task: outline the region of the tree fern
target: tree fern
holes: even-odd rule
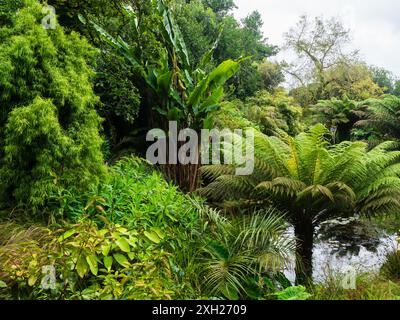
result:
[[[311,276],[311,258],[312,238],[315,227],[325,220],[341,216],[347,216],[358,213],[374,214],[387,210],[400,210],[400,166],[399,162],[400,152],[392,150],[395,145],[391,142],[386,142],[369,151],[366,142],[344,142],[337,145],[330,145],[326,138],[328,131],[321,125],[317,125],[308,132],[301,134],[294,138],[287,137],[283,140],[258,134],[255,139],[256,170],[252,175],[245,177],[229,175],[218,176],[217,172],[223,172],[222,166],[207,167],[202,170],[208,178],[213,178],[210,184],[198,191],[212,200],[218,197],[218,203],[234,198],[246,200],[258,208],[263,205],[272,205],[287,213],[287,219],[295,226],[299,259],[298,264],[304,266],[305,270],[297,269],[297,276],[303,281]]]

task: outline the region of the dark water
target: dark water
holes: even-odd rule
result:
[[[357,273],[378,271],[384,262],[387,253],[396,249],[398,245],[396,234],[388,234],[384,231],[378,228],[365,225],[356,218],[331,221],[324,224],[317,230],[316,239],[313,252],[313,277],[315,282],[322,282],[326,280],[328,276],[343,274],[348,267],[353,267]],[[285,273],[289,280],[294,281],[295,277],[293,270],[287,270]],[[288,231],[293,235],[293,230]]]

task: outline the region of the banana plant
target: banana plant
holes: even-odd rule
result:
[[[116,39],[94,21],[88,21],[97,30],[99,34],[118,54],[122,55],[131,66],[136,68],[144,81],[155,97],[158,105],[151,108],[168,120],[175,120],[181,125],[197,130],[212,125],[211,114],[218,109],[224,94],[224,84],[239,70],[240,64],[244,59],[235,61],[229,59],[217,66],[210,72],[205,72],[206,68],[210,68],[214,51],[218,44],[219,36],[212,47],[206,52],[197,66],[191,64],[184,40],[178,26],[174,21],[171,10],[166,4],[164,0],[152,0],[160,21],[158,29],[163,48],[161,56],[157,64],[151,63],[129,44],[120,37]],[[132,20],[132,32],[137,34],[141,33],[138,15],[131,6],[124,5],[125,14]],[[81,22],[87,23],[82,17]]]

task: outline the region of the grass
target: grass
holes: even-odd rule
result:
[[[400,300],[400,281],[392,281],[387,279],[381,275],[364,273],[358,276],[356,280],[356,290],[348,289],[344,289],[342,286],[341,280],[337,278],[332,278],[320,285],[316,285],[311,292],[312,295],[310,300]]]

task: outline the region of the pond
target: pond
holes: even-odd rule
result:
[[[320,283],[325,281],[329,275],[336,274],[343,274],[348,267],[353,267],[358,273],[378,271],[384,262],[387,253],[394,250],[398,247],[397,234],[389,234],[380,228],[364,224],[356,217],[351,219],[339,219],[326,222],[317,229],[315,243],[313,251],[313,278],[316,283]],[[284,273],[288,279],[294,282],[295,275],[293,270],[288,270]],[[289,229],[289,234],[294,235],[293,229]]]

